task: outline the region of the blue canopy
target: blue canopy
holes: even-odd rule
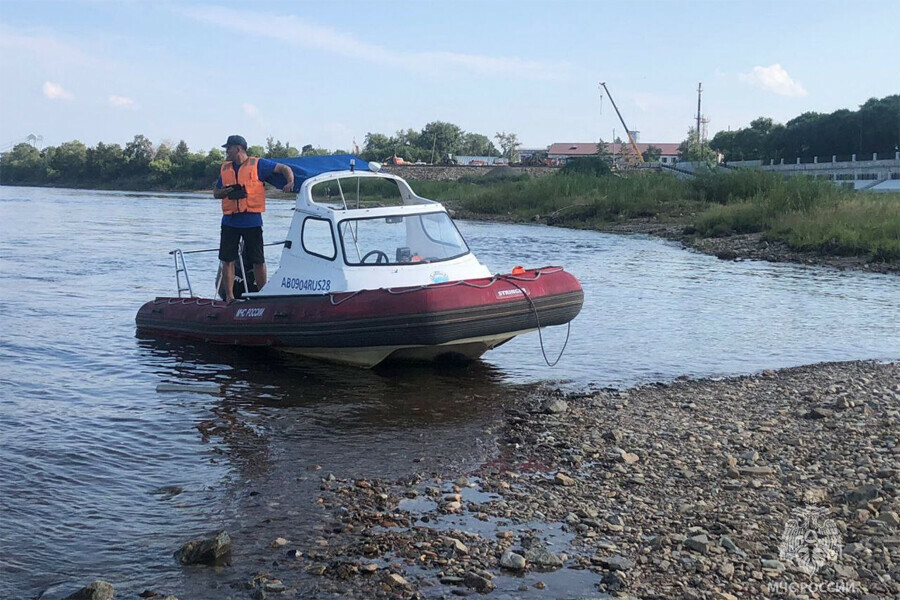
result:
[[[298,192],[304,180],[326,172],[351,170],[351,159],[354,163],[353,168],[357,171],[370,171],[368,162],[354,155],[346,154],[344,155],[332,155],[286,158],[273,158],[274,162],[284,164],[290,167],[294,174],[294,184],[293,191]],[[280,189],[286,184],[286,180],[281,174],[275,173],[268,180],[271,184]]]

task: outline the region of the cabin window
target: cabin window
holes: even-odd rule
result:
[[[403,214],[344,220],[339,223],[339,232],[346,263],[350,265],[386,265],[430,263],[452,259],[468,253],[468,247],[449,216],[444,211],[420,214]]]
[[[303,249],[309,254],[329,260],[334,260],[336,256],[336,246],[330,221],[316,218],[309,217],[304,220],[302,228],[301,239]]]

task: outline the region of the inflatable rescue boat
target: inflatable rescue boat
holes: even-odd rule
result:
[[[406,181],[352,155],[279,159],[295,172],[296,204],[278,267],[261,291],[254,287],[252,273],[243,259],[238,260],[235,302],[194,295],[182,249],[173,250],[178,297],[158,297],[140,307],[136,319],[138,335],[176,337],[217,344],[272,347],[314,358],[366,367],[388,360],[433,360],[448,356],[473,359],[523,333],[547,326],[567,324],[577,316],[583,303],[583,291],[577,279],[561,267],[521,268],[495,276],[473,255],[443,205],[416,195]]]

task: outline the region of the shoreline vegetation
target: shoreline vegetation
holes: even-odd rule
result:
[[[751,259],[821,265],[886,273],[900,273],[900,194],[865,194],[837,187],[833,183],[750,170],[702,174],[691,180],[681,180],[669,174],[649,173],[594,175],[563,170],[558,174],[537,178],[501,174],[452,182],[412,182],[416,193],[445,203],[460,218],[526,223],[530,222],[613,233],[652,235],[682,242],[684,246],[725,259]]]

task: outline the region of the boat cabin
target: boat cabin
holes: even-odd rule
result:
[[[490,272],[472,253],[444,207],[439,203],[416,195],[407,182],[398,176],[381,172],[377,163],[368,163],[356,157],[347,155],[276,160],[289,166],[295,171],[295,182],[300,182],[293,218],[287,235],[279,264],[262,290],[244,296],[315,295],[374,289],[426,285],[450,281],[490,277]]]

